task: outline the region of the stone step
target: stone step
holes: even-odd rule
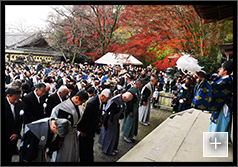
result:
[[[162,162],[160,161],[167,162],[171,162],[173,159],[177,151],[182,144],[183,141],[185,137],[188,133],[193,123],[196,119],[191,113],[183,113],[182,116],[178,115],[174,117],[172,118],[174,119],[168,118],[159,126],[155,129],[131,150],[126,154],[128,156],[124,156],[118,161],[120,162],[124,162],[128,161],[133,162],[142,162],[140,161],[147,162]],[[138,151],[138,149],[142,150],[144,151]]]
[[[223,162],[232,162],[233,158],[232,153],[233,153],[232,146],[229,146],[228,158],[224,157],[212,158],[203,157],[203,132],[208,132],[210,114],[203,113],[201,110],[190,109],[182,113],[177,114],[171,118],[167,118],[162,124],[155,129],[140,142],[122,157],[117,162],[218,162],[216,161]]]
[[[157,105],[159,106],[161,110],[173,111],[173,107],[168,106],[164,105]]]

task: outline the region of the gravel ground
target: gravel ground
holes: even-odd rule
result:
[[[100,144],[98,144],[98,142],[99,134],[96,134],[95,137],[94,142],[95,140],[94,147],[94,161],[97,162],[115,162],[119,159],[124,155],[132,148],[138,143],[147,135],[154,129],[159,125],[167,118],[172,114],[170,111],[166,111],[157,109],[151,109],[150,121],[150,125],[146,126],[139,124],[138,131],[138,136],[135,137],[136,141],[135,141],[131,143],[127,143],[127,142],[123,140],[123,136],[120,132],[120,136],[118,149],[119,153],[114,156],[105,155],[102,151],[102,148]],[[19,161],[19,157],[18,155],[14,155],[12,159],[12,162],[17,162]],[[19,148],[20,142],[20,141],[19,139],[18,146]],[[122,121],[121,119],[121,127],[122,125],[123,119]]]

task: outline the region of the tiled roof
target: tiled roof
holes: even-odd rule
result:
[[[35,52],[48,53],[52,53],[56,55],[61,56],[61,53],[56,51],[55,49],[50,46],[41,33],[36,33],[22,34],[18,34],[6,33],[5,36],[5,49],[16,50],[30,52]]]
[[[6,33],[5,36],[5,47],[8,48],[16,48],[24,43],[27,43],[34,39],[35,39],[36,34],[35,33],[27,34],[18,34]]]

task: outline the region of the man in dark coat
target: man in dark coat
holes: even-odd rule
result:
[[[68,95],[69,91],[67,87],[63,85],[58,89],[58,91],[57,92],[49,96],[49,97],[46,104],[47,104],[46,108],[45,109],[46,113],[46,117],[50,117],[52,110],[54,107],[63,101],[66,100],[66,96]]]
[[[123,94],[119,94],[115,96],[111,99],[108,102],[105,108],[105,116],[104,121],[101,132],[100,134],[98,143],[102,145],[102,150],[105,154],[110,155],[116,155],[114,154],[118,153],[118,148],[120,132],[120,127],[119,118],[120,120],[122,114],[124,115],[125,102],[132,100],[133,96],[131,93],[127,92]]]
[[[26,73],[26,82],[29,84],[30,88],[31,90],[34,85],[33,84],[33,79],[31,73],[28,71],[26,71],[25,75]]]
[[[43,101],[41,97],[44,95],[46,86],[44,83],[38,83],[36,86],[35,90],[26,95],[23,100],[25,114],[23,115],[25,115],[24,119],[25,117],[24,123],[30,123],[39,119],[43,118],[43,112],[44,114],[43,105]]]
[[[23,108],[22,102],[20,100],[19,102],[21,91],[19,87],[14,86],[10,88],[9,87],[7,94],[7,95],[5,98],[5,110],[4,114],[5,118],[4,121],[5,121],[4,125],[5,131],[4,140],[5,142],[3,148],[4,146],[4,152],[1,153],[4,154],[5,154],[5,159],[4,157],[5,162],[11,162],[12,157],[16,148],[17,143],[17,139],[19,138],[22,126],[22,120],[20,114],[20,112]]]
[[[20,150],[20,162],[45,162],[49,155],[54,151],[58,150],[62,145],[64,137],[68,134],[70,126],[70,122],[66,119],[44,118],[26,125],[27,130],[23,137]]]
[[[78,128],[80,132],[80,140],[79,144],[80,152],[80,162],[92,162],[94,161],[93,150],[95,131],[95,130],[100,120],[100,117],[102,113],[102,103],[106,103],[109,99],[111,97],[111,93],[110,89],[104,89],[99,96],[98,94],[88,101],[84,111],[83,117],[80,123],[79,122]]]

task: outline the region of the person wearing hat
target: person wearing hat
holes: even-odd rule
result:
[[[230,124],[231,118],[231,114],[233,106],[231,99],[232,99],[232,80],[230,76],[233,70],[233,62],[229,61],[225,61],[221,66],[217,75],[212,75],[206,74],[199,72],[197,72],[198,77],[201,81],[196,91],[196,93],[193,99],[192,103],[192,107],[197,108],[203,110],[211,111],[212,113],[210,119],[209,132],[228,132],[228,137],[230,142],[230,133],[231,129]]]
[[[24,134],[20,147],[20,162],[45,162],[49,155],[54,151],[58,150],[62,145],[63,140],[66,135],[68,134],[70,127],[70,123],[71,122],[66,119],[62,118],[57,119],[48,117],[36,121],[26,125],[26,131]]]

